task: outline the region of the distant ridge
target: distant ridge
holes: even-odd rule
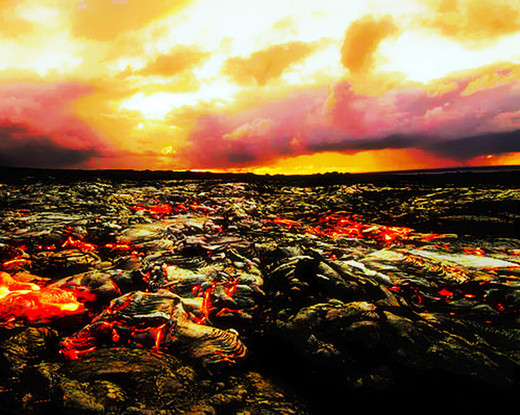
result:
[[[508,166],[460,167],[416,170],[404,170],[384,172],[354,173],[339,173],[335,172],[309,175],[260,175],[252,173],[216,173],[204,171],[142,170],[116,169],[92,170],[72,169],[53,169],[14,167],[0,167],[0,183],[40,180],[46,180],[60,182],[102,180],[130,181],[183,180],[211,180],[235,182],[279,183],[293,185],[317,186],[324,185],[366,183],[388,184],[432,182],[449,183],[460,185],[482,184],[511,185],[515,187],[520,187],[520,165]]]

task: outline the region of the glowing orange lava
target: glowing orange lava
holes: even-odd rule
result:
[[[335,213],[321,216],[317,222],[316,226],[310,226],[299,221],[283,217],[278,217],[271,220],[272,223],[286,226],[289,229],[298,229],[306,233],[322,237],[337,238],[343,237],[367,240],[372,240],[388,244],[408,239],[415,230],[405,227],[380,225],[372,223],[366,223],[362,222],[353,215],[342,213]],[[421,235],[422,240],[431,240],[440,237],[440,235],[434,234]]]
[[[84,309],[83,303],[79,302],[73,292],[51,287],[41,287],[34,283],[22,281],[5,272],[0,272],[0,324],[11,323],[15,321],[44,322],[48,322],[56,318],[82,313]]]
[[[228,297],[231,300],[237,288],[236,282],[232,281],[227,281],[223,283],[213,282],[210,287],[201,292],[202,287],[196,286],[192,288],[192,293],[202,296],[202,303],[200,309],[200,317],[195,318],[194,322],[198,324],[204,324],[209,318],[211,313],[216,308],[213,303],[212,296],[215,289],[220,286],[223,288],[224,295]],[[215,314],[218,318],[226,313],[233,313],[237,311],[226,307],[224,307]]]
[[[141,204],[136,204],[138,205],[130,206],[130,209],[135,211],[138,212],[146,212],[153,216],[161,216],[169,214],[172,212],[172,207],[168,204],[161,204],[145,206]]]
[[[88,243],[85,242],[77,239],[75,239],[71,236],[69,236],[65,242],[62,245],[63,248],[71,246],[71,247],[75,247],[81,250],[90,251],[97,250],[98,246],[94,244]]]

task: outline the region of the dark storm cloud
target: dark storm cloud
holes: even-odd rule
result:
[[[497,155],[520,151],[520,130],[516,130],[509,132],[491,133],[448,140],[436,141],[431,141],[426,143],[425,149],[429,150],[439,155],[448,157],[462,161],[485,155]]]
[[[332,132],[328,138],[322,136],[326,135],[326,131],[311,136],[306,149],[313,152],[332,151],[359,151],[372,150],[409,148],[417,144],[417,139],[411,136],[399,135],[392,135],[381,138],[359,138],[341,137],[341,132]]]
[[[228,154],[228,161],[231,163],[242,164],[255,161],[258,160],[258,156],[246,150],[247,151],[241,152],[233,152]]]
[[[4,125],[0,125],[0,165],[14,167],[32,167],[61,168],[81,165],[94,157],[98,156],[98,152],[92,148],[84,149],[79,149],[69,148],[59,144],[48,135],[31,134],[28,128],[22,125],[8,123]]]
[[[315,135],[306,148],[312,152],[330,151],[353,152],[373,150],[414,148],[430,152],[438,156],[447,157],[454,160],[466,161],[481,156],[493,154],[498,155],[520,151],[520,130],[515,131],[475,135],[452,139],[438,139],[431,137],[427,137],[400,135],[391,135],[380,138],[357,138],[341,137],[338,132],[331,132],[327,138],[325,131]]]

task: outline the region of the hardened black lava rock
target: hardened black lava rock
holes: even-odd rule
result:
[[[492,402],[496,410],[512,403],[520,390],[520,214],[519,182],[498,176],[417,178],[412,176],[366,177],[343,184],[336,176],[301,180],[207,177],[139,179],[76,175],[60,180],[56,173],[53,178],[27,177],[0,183],[0,403],[5,413],[44,414],[335,414],[338,407],[379,410],[393,405],[408,413],[420,408],[474,410]]]

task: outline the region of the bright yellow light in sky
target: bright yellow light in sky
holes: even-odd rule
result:
[[[402,33],[398,39],[385,41],[381,46],[383,56],[387,63],[381,65],[378,69],[382,71],[397,71],[405,73],[408,79],[421,82],[426,82],[443,77],[451,72],[473,68],[490,64],[495,62],[506,61],[520,63],[520,34],[509,36],[490,46],[476,49],[469,49],[457,42],[447,38],[435,36],[429,33],[414,31]]]
[[[161,151],[162,154],[166,156],[167,155],[169,155],[175,153],[175,151],[172,146],[165,146]]]
[[[122,109],[138,111],[147,119],[163,120],[171,111],[184,107],[195,106],[201,103],[211,103],[214,105],[221,106],[233,99],[233,95],[237,92],[238,88],[224,81],[217,81],[206,84],[205,87],[191,93],[178,93],[160,92],[148,95],[139,92],[126,100],[122,101],[120,105]]]
[[[31,22],[49,27],[55,26],[58,19],[60,15],[59,10],[51,8],[36,4],[20,8],[19,15],[20,17]]]
[[[40,136],[53,152],[59,146],[79,152],[77,165],[151,168],[172,166],[181,168],[250,169],[257,171],[326,171],[332,169],[351,171],[386,169],[420,165],[437,166],[471,162],[486,163],[516,160],[516,146],[502,143],[503,154],[494,154],[494,147],[480,138],[473,151],[452,150],[437,143],[408,142],[409,137],[469,137],[520,130],[520,0],[364,0],[266,0],[262,1],[224,0],[118,0],[0,0],[0,109],[12,144],[0,148],[0,160],[17,159],[23,141],[13,131],[27,131],[27,147]],[[426,154],[417,164],[409,154]],[[384,159],[394,154],[391,164]],[[473,147],[462,142],[461,149]]]

